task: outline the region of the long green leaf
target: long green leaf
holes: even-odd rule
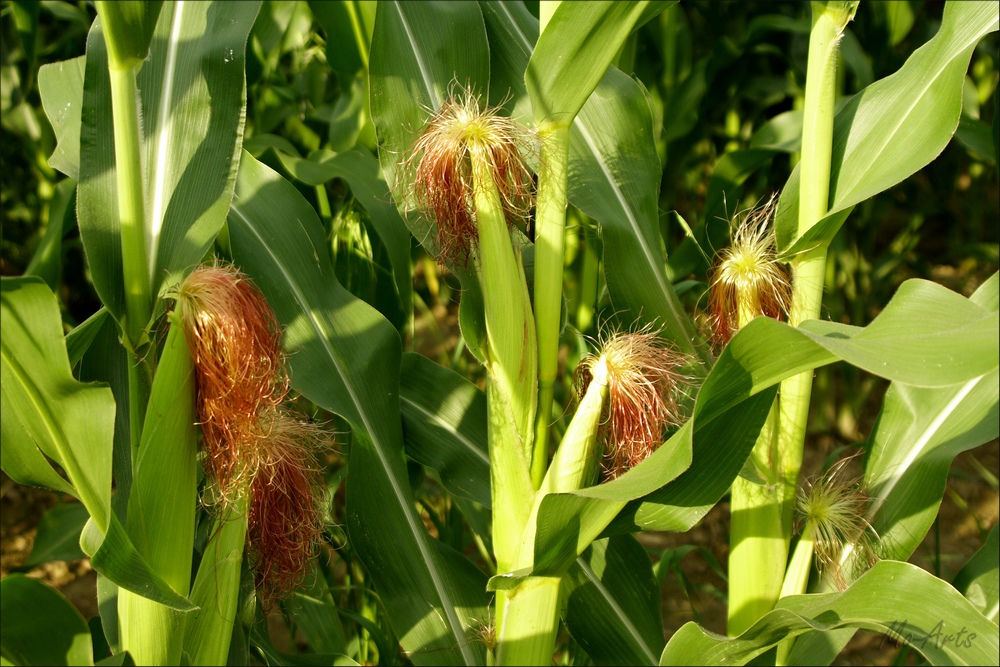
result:
[[[533,52],[525,74],[525,82],[532,104],[535,121],[539,123],[569,123],[580,110],[601,79],[628,35],[637,27],[674,3],[645,1],[625,3],[604,1],[583,3],[565,2],[560,4],[553,15]]]
[[[0,581],[0,650],[6,664],[23,665],[94,665],[90,631],[86,622],[70,601],[59,591],[47,584],[20,574],[11,574]]]
[[[932,39],[914,52],[897,72],[868,86],[843,107],[835,118],[831,168],[830,209],[826,217],[797,239],[799,171],[795,169],[784,188],[775,220],[778,247],[785,255],[790,256],[829,242],[845,219],[836,214],[902,181],[936,158],[951,139],[961,116],[963,85],[972,51],[984,35],[997,29],[1000,24],[1000,11],[994,2],[951,2],[946,5],[940,30]]]
[[[645,550],[632,536],[617,536],[596,541],[568,570],[567,603],[564,617],[568,630],[597,665],[656,665],[664,647],[659,588],[652,571],[650,559]]]
[[[115,405],[110,388],[79,383],[72,376],[61,330],[61,319],[56,298],[39,278],[4,278],[0,283],[0,300],[3,336],[0,342],[2,357],[2,445],[3,467],[12,478],[22,483],[41,485],[78,496],[102,531],[107,529],[111,508],[111,470]],[[61,466],[69,478],[69,485],[55,473],[45,456]]]
[[[844,627],[862,628],[882,633],[894,641],[902,641],[919,651],[933,664],[962,665],[996,664],[999,649],[997,629],[954,588],[918,567],[895,561],[880,562],[846,590],[839,593],[791,596],[780,600],[775,610],[768,613],[740,636],[732,639],[709,633],[693,623],[685,624],[669,641],[660,659],[660,664],[735,665],[744,664],[783,640],[811,630],[829,631]]]
[[[435,363],[419,354],[405,352],[402,362],[400,382],[400,396],[406,452],[414,460],[439,472],[442,483],[450,493],[475,501],[487,508],[491,507],[489,458],[487,442],[487,411],[485,394],[458,374]]]
[[[412,287],[410,264],[410,235],[396,207],[392,204],[388,185],[382,177],[378,161],[368,152],[356,149],[340,153],[324,150],[314,152],[304,159],[287,151],[293,146],[282,146],[285,142],[276,143],[273,149],[283,166],[296,179],[309,185],[322,185],[335,178],[346,181],[355,197],[368,213],[379,239],[386,248],[392,269],[393,281],[403,313],[412,312]],[[255,137],[254,144],[260,137]]]
[[[937,516],[952,460],[960,453],[996,438],[998,434],[998,397],[1000,378],[995,368],[983,376],[953,385],[934,388],[916,387],[894,381],[887,392],[878,419],[868,442],[869,455],[866,462],[865,483],[873,497],[868,519],[878,535],[875,551],[882,557],[907,560],[921,542]],[[790,660],[811,660],[829,663],[852,636],[852,631],[843,630],[820,636],[813,633],[799,639],[792,649]],[[988,312],[996,312],[1000,307],[1000,274],[995,274],[968,300]],[[853,560],[856,556],[851,545],[842,556],[844,560],[852,559],[844,569],[848,578],[858,569]],[[864,552],[858,562],[863,564],[870,555]]]
[[[244,153],[229,223],[234,260],[250,275],[265,294],[285,328],[284,345],[289,354],[292,385],[313,402],[346,418],[353,427],[347,490],[348,525],[353,544],[365,562],[403,645],[416,663],[472,664],[484,660],[482,646],[468,643],[466,632],[475,617],[485,618],[484,580],[472,563],[430,539],[415,508],[405,468],[398,393],[401,346],[395,330],[378,312],[345,291],[336,280],[316,213],[289,182]]]
[[[163,5],[148,56],[137,76],[142,105],[143,171],[146,200],[146,235],[153,293],[173,274],[188,269],[202,258],[224,221],[231,200],[242,141],[245,99],[244,58],[247,37],[260,3],[226,3],[175,2]],[[99,19],[89,35],[80,134],[80,177],[78,211],[81,230],[97,292],[112,314],[119,320],[124,312],[124,303],[111,110],[105,46]]]
[[[80,116],[82,106],[86,55],[64,61],[43,65],[38,72],[38,85],[43,107],[56,135],[57,143],[52,155],[48,159],[49,164],[75,180],[79,180]]]
[[[973,555],[956,577],[953,584],[986,618],[997,625],[1000,614],[1000,527],[994,525],[989,534],[983,547]]]

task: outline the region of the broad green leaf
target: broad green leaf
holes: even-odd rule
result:
[[[406,226],[396,208],[391,202],[389,188],[380,172],[378,160],[365,151],[355,149],[337,154],[327,150],[317,151],[305,159],[298,157],[292,147],[275,137],[273,148],[283,167],[298,180],[309,185],[322,185],[335,178],[346,181],[354,195],[368,214],[380,239],[387,250],[392,268],[394,286],[404,313],[412,312],[412,285],[410,265],[410,236]],[[254,137],[254,144],[258,146],[260,137]]]
[[[38,85],[43,107],[56,136],[57,144],[52,154],[48,159],[49,165],[75,180],[79,180],[79,160],[81,117],[86,56],[80,56],[69,60],[44,65],[39,69]]]
[[[918,388],[894,382],[887,392],[880,415],[869,441],[870,451],[866,473],[867,484],[876,495],[869,519],[881,538],[875,549],[882,555],[902,560],[908,558],[923,538],[937,515],[951,462],[957,454],[997,436],[997,386],[1000,380],[995,369],[985,376],[957,385],[938,388]],[[805,661],[829,664],[853,635],[853,630],[840,630],[824,634],[810,633],[796,641],[789,659],[795,664]],[[993,274],[970,299],[972,303],[994,313],[1000,308],[1000,274]],[[849,578],[856,566],[849,566],[844,570]],[[849,549],[844,558],[852,556]]]
[[[77,496],[100,527],[107,529],[110,511],[111,489],[111,459],[115,404],[110,388],[77,382],[72,376],[63,336],[58,302],[44,282],[37,278],[0,279],[0,300],[3,336],[0,342],[2,357],[2,435],[3,468],[14,480],[27,484],[42,485]],[[46,455],[67,473],[69,483],[61,479],[46,459]]]
[[[102,307],[90,317],[67,334],[65,339],[70,365],[74,369],[87,352],[101,331],[108,316],[108,310]]]
[[[247,37],[260,3],[186,3],[164,3],[148,56],[137,76],[141,105],[143,173],[146,202],[146,240],[153,294],[202,259],[225,219],[234,186],[242,140],[245,101],[244,58]],[[100,19],[94,23],[88,43],[80,137],[81,155],[78,211],[81,233],[98,295],[116,318],[120,320],[124,311],[121,250],[114,165],[114,148],[107,61]]]
[[[870,451],[864,479],[872,498],[869,520],[879,537],[880,550],[888,557],[906,560],[921,542],[937,515],[952,461],[960,453],[998,437],[1000,375],[995,368],[990,373],[963,383],[939,388],[924,388],[898,383],[890,387],[868,446]]]
[[[983,375],[940,387],[920,387],[895,381],[890,387],[868,444],[869,451],[864,479],[872,499],[868,519],[879,537],[881,556],[900,560],[907,560],[919,544],[936,517],[953,459],[960,453],[1000,436],[1000,372],[996,355],[988,348],[978,353],[988,363],[992,358],[992,369],[987,365]],[[969,300],[957,299],[967,304],[969,312],[961,314],[941,307],[934,308],[942,318],[954,318],[955,322],[969,321],[977,316],[970,311],[974,308],[995,318],[997,314],[998,274],[994,274]],[[924,344],[925,354],[930,354],[936,347],[929,339]],[[956,342],[955,346],[976,345],[971,336],[964,342]],[[986,333],[995,349],[996,337]],[[910,323],[911,330],[919,325]]]
[[[652,571],[650,559],[644,548],[631,536],[616,536],[596,541],[570,568],[567,577],[567,601],[564,619],[570,633],[597,665],[657,665],[664,646],[659,587]]]
[[[902,641],[919,651],[931,664],[962,665],[996,664],[998,652],[997,628],[951,586],[916,566],[894,561],[884,561],[879,563],[843,592],[814,595],[797,595],[781,599],[775,608],[737,638],[728,638],[711,633],[692,623],[685,624],[669,641],[660,658],[660,664],[735,665],[745,664],[786,638],[797,636],[811,630],[829,631],[845,627],[866,629],[884,634],[893,641]]]
[[[228,224],[234,259],[253,279],[268,299],[285,328],[284,345],[288,353],[292,385],[311,401],[346,418],[353,426],[347,489],[347,517],[352,543],[362,557],[404,647],[416,663],[470,664],[484,661],[482,645],[470,644],[466,634],[474,619],[485,615],[484,577],[470,562],[431,539],[415,509],[405,467],[398,392],[401,345],[394,328],[376,311],[347,292],[336,282],[318,216],[293,186],[248,154],[244,154]]]
[[[49,207],[48,218],[44,235],[25,271],[25,275],[36,275],[43,278],[53,291],[58,291],[61,279],[62,259],[62,237],[76,225],[75,214],[75,205],[76,183],[71,179],[65,179],[56,185]]]
[[[98,0],[95,5],[105,27],[105,38],[107,42],[109,58],[112,66],[120,69],[139,66],[148,54],[150,42],[163,4],[163,0],[147,2],[132,0],[120,0],[113,2]]]
[[[347,641],[336,605],[333,601],[326,579],[321,575],[314,578],[314,582],[308,591],[295,593],[293,604],[296,612],[298,626],[302,631],[312,649],[318,653],[333,654],[347,654]]]
[[[40,520],[30,554],[24,563],[25,568],[55,560],[72,560],[83,558],[84,555],[79,546],[80,534],[89,516],[85,507],[78,503],[58,504],[46,512]]]
[[[661,168],[656,153],[649,105],[638,83],[611,67],[582,109],[571,130],[569,196],[571,202],[600,223],[604,252],[604,270],[612,302],[628,326],[638,318],[663,328],[663,335],[673,341],[683,353],[709,360],[707,350],[694,344],[694,328],[666,275],[665,260],[659,232],[658,197]]]
[[[972,51],[984,35],[997,29],[1000,24],[1000,11],[993,2],[951,2],[946,5],[940,30],[932,39],[914,52],[897,72],[870,85],[855,96],[839,111],[834,122],[830,192],[830,209],[826,216],[800,238],[796,238],[798,220],[799,170],[795,169],[784,188],[775,221],[778,248],[787,257],[831,241],[844,219],[836,214],[902,181],[936,158],[952,138],[961,116],[963,85]]]
[[[989,534],[983,547],[973,555],[956,577],[952,584],[988,619],[997,625],[1000,610],[1000,559],[1000,539],[998,526],[994,525]]]
[[[487,445],[487,411],[485,394],[460,375],[418,354],[404,353],[400,375],[400,397],[406,453],[416,461],[439,472],[442,483],[450,493],[475,501],[487,508],[491,506],[488,450]]]
[[[333,2],[327,1],[309,1],[309,7],[326,34],[326,49],[327,63],[339,75],[354,75],[361,69],[367,66],[374,22],[376,2],[364,0],[342,0]]]
[[[670,2],[641,2],[624,3],[604,1],[583,3],[567,2],[560,3],[533,51],[525,73],[525,81],[536,122],[568,125],[580,110],[603,76],[627,37],[637,27],[674,3]]]
[[[611,66],[574,120],[571,131],[568,200],[601,225],[605,261],[604,266],[612,301],[630,326],[640,316],[644,322],[656,322],[664,328],[664,335],[690,354],[695,355],[693,328],[666,276],[659,230],[658,191],[662,170],[655,152],[651,113],[644,93],[635,81]],[[489,32],[493,37],[492,50],[500,54],[493,62],[493,77],[505,82],[515,82],[528,65],[538,32],[538,21],[510,3],[486,3],[484,14]],[[516,100],[525,94],[524,88],[511,88]],[[505,44],[497,45],[496,40],[502,37]]]
[[[10,574],[0,581],[0,654],[10,665],[94,665],[90,629],[80,613],[62,593],[47,584],[20,574]]]

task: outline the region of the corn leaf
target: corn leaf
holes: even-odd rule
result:
[[[931,664],[962,665],[996,664],[999,649],[997,629],[953,587],[916,566],[894,561],[879,562],[844,592],[815,595],[797,595],[781,599],[775,608],[737,638],[726,638],[704,630],[694,623],[687,623],[670,638],[658,664],[737,665],[746,663],[786,638],[795,637],[810,630],[828,631],[843,627],[862,628],[885,634],[891,640],[904,642],[920,652]]]
[[[597,665],[657,665],[664,646],[659,585],[653,575],[650,559],[644,548],[631,536],[616,536],[595,541],[569,569],[567,579],[567,603],[564,617],[568,630]]]
[[[80,613],[64,595],[44,582],[18,574],[11,574],[0,580],[0,652],[6,664],[23,665],[94,665],[90,629]]]
[[[468,642],[467,633],[475,618],[485,618],[484,576],[467,560],[429,537],[415,508],[406,473],[398,394],[401,345],[394,328],[368,305],[349,294],[336,280],[317,215],[292,185],[249,155],[244,153],[229,223],[234,260],[250,275],[265,294],[285,328],[284,345],[289,354],[292,385],[311,401],[351,422],[352,433],[347,490],[347,520],[352,543],[364,561],[403,645],[416,664],[472,664],[485,660],[482,646]]]
[[[49,165],[75,180],[79,180],[80,116],[82,106],[86,55],[64,61],[43,65],[38,72],[38,88],[44,110],[55,133],[57,143],[52,153],[48,158]]]
[[[535,122],[570,123],[580,110],[601,79],[629,34],[636,28],[676,2],[642,2],[622,3],[605,1],[584,3],[563,2],[558,6],[533,52],[525,74],[526,85],[532,104]]]
[[[880,556],[906,561],[921,542],[937,516],[952,461],[958,454],[996,438],[998,433],[1000,395],[998,371],[995,367],[985,375],[952,385],[928,388],[894,382],[887,392],[877,421],[869,440],[864,480],[872,499],[868,519],[878,535],[877,544],[872,545]],[[818,636],[812,633],[796,641],[790,659],[831,662],[853,634],[849,629]],[[968,301],[994,315],[1000,307],[1000,274],[994,274]],[[852,561],[844,570],[848,577],[857,569],[854,560],[857,556],[850,547],[843,556]],[[856,562],[863,563],[866,555]]]
[[[1000,527],[994,525],[989,534],[984,545],[970,559],[953,581],[953,585],[989,620],[997,625],[1000,614]]]
[[[203,257],[225,219],[233,191],[242,141],[245,99],[244,56],[247,37],[260,3],[177,3],[164,3],[147,59],[136,77],[141,96],[143,176],[145,180],[147,252],[153,295],[170,275],[190,268]],[[82,119],[66,119],[66,123],[81,122],[78,213],[81,232],[98,296],[118,320],[124,315],[124,294],[108,65],[100,18],[96,20],[88,38]]]
[[[1000,11],[994,2],[951,2],[946,5],[940,30],[934,37],[912,54],[897,72],[870,85],[859,93],[838,112],[834,122],[830,192],[830,209],[826,216],[800,238],[796,238],[798,221],[799,169],[794,169],[782,193],[775,221],[778,248],[787,257],[830,242],[846,218],[838,213],[902,181],[932,161],[945,148],[957,128],[962,108],[962,91],[972,51],[983,36],[999,28]]]
[[[412,286],[410,264],[410,235],[396,207],[392,204],[388,186],[381,174],[378,162],[369,152],[357,149],[336,153],[324,149],[310,154],[308,158],[301,158],[292,151],[295,147],[282,140],[270,146],[283,166],[296,180],[309,185],[322,185],[333,179],[341,179],[348,184],[354,197],[359,201],[367,213],[378,237],[386,249],[392,269],[393,282],[403,313],[412,312]],[[256,146],[260,145],[259,136],[250,141]]]
[[[0,280],[0,299],[3,335],[0,344],[2,355],[2,442],[2,467],[14,480],[25,484],[42,485],[78,497],[101,528],[107,530],[111,500],[111,459],[115,405],[110,388],[79,383],[72,376],[63,336],[59,307],[55,297],[41,279],[31,277]],[[57,474],[45,458],[51,459],[67,473],[68,483]],[[89,424],[91,428],[81,429],[79,424]]]
[[[406,352],[403,356],[400,379],[400,397],[406,453],[416,461],[437,471],[444,486],[452,494],[475,501],[487,508],[491,507],[489,458],[486,433],[487,413],[485,394],[460,375],[418,354]]]

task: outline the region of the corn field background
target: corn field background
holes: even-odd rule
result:
[[[5,1],[0,5],[2,138],[3,432],[0,653],[4,664],[879,664],[998,664],[998,271],[1000,267],[1000,16],[991,2],[463,2],[313,1],[114,3]],[[283,353],[271,362],[251,428],[309,441],[301,462],[282,469],[285,450],[236,467],[231,495],[212,446],[237,449],[203,412],[209,384],[191,337],[198,266],[232,269],[268,303]],[[650,335],[676,358],[677,387],[661,393],[677,414],[653,428],[656,451],[617,469],[607,395],[589,389],[621,334]],[[775,313],[738,295],[729,314],[714,312],[720,267],[747,220],[758,222],[789,291]],[[865,495],[855,531],[805,553],[816,517],[795,500],[840,474]],[[419,161],[433,151],[433,122],[452,122],[469,191],[424,190]],[[496,210],[476,155],[512,137],[525,162],[496,178]],[[294,523],[274,526],[251,503],[297,483],[316,495],[281,507]],[[975,640],[926,646],[937,621],[980,629]],[[590,444],[579,481],[559,481],[576,440]],[[300,549],[264,576],[278,532]],[[444,229],[444,211],[467,225],[459,242]],[[782,439],[799,422],[798,461]],[[817,57],[825,20],[837,25]]]

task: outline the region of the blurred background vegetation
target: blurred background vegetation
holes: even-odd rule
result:
[[[810,6],[801,2],[681,2],[631,35],[615,64],[638,79],[648,92],[661,164],[660,219],[669,272],[690,310],[702,307],[709,257],[727,241],[731,217],[779,192],[798,157],[796,111],[802,104]],[[458,282],[413,240],[414,313],[401,313],[396,300],[383,298],[392,273],[388,258],[346,183],[337,179],[316,187],[295,181],[272,148],[303,156],[318,149],[377,148],[367,109],[367,58],[340,46],[354,35],[344,2],[264,2],[247,47],[247,149],[295,183],[321,215],[341,283],[381,310],[403,333],[405,345],[478,381],[483,374],[463,345],[457,325]],[[859,326],[869,323],[904,280],[924,277],[969,296],[1000,264],[1000,193],[995,150],[997,130],[998,35],[993,32],[977,46],[966,80],[963,117],[953,140],[934,162],[901,184],[856,207],[829,252],[823,317]],[[46,162],[57,142],[42,107],[37,84],[39,66],[83,55],[95,11],[91,3],[50,1],[0,3],[0,132],[2,234],[0,272],[8,277],[30,273],[42,275],[60,297],[67,331],[99,309],[75,223],[73,184]],[[728,512],[725,501],[689,534],[644,537],[664,586],[665,627],[668,633],[693,617],[717,632],[724,628],[724,610]],[[841,45],[840,88],[844,97],[891,73],[938,29],[944,2],[863,2]],[[958,457],[939,521],[914,561],[949,579],[997,521],[997,442]],[[832,454],[865,442],[887,383],[844,364],[818,370],[805,474],[815,473]],[[570,327],[564,337],[566,364],[571,369],[602,322],[613,319],[596,254],[601,240],[584,216],[571,210],[565,276]],[[40,516],[57,501],[52,493],[19,487],[3,476],[3,573],[23,569]],[[340,528],[330,528],[327,579],[336,583],[345,607],[358,613],[360,633],[376,642],[389,631]],[[466,553],[477,552],[468,530],[439,489],[427,481],[419,494],[432,530]],[[896,648],[855,639],[859,662],[892,660]],[[62,581],[52,570],[33,570],[66,588],[94,576],[73,560]],[[328,471],[331,488],[338,487],[344,470],[335,456]],[[93,605],[93,589],[84,583],[74,602]],[[375,11],[364,6],[355,21],[371,21]],[[537,16],[537,2],[526,5]]]

